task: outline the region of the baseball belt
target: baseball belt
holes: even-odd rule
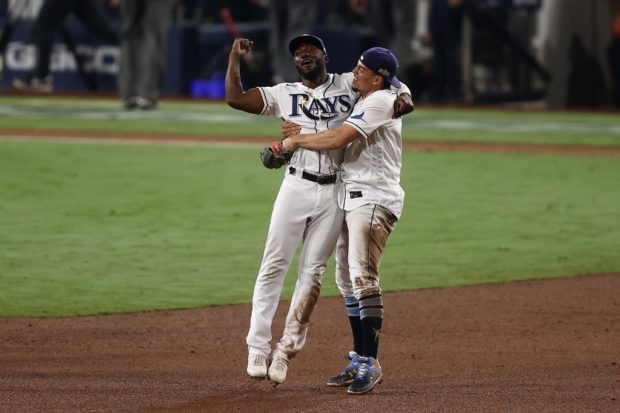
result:
[[[316,183],[320,185],[326,185],[335,183],[337,180],[337,174],[327,175],[317,175],[304,171],[303,170],[301,177],[303,179],[311,181]],[[297,171],[295,167],[289,167],[289,171],[291,175],[296,175]]]

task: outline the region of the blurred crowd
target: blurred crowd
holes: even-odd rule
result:
[[[298,80],[298,75],[290,58],[287,45],[290,39],[304,33],[311,33],[321,29],[347,30],[357,35],[360,41],[360,51],[375,46],[385,47],[393,51],[400,61],[399,75],[405,82],[416,85],[416,91],[436,100],[458,98],[460,83],[458,79],[454,82],[442,73],[432,73],[432,68],[438,66],[432,64],[433,56],[432,31],[437,32],[437,38],[458,42],[459,38],[452,35],[456,30],[449,27],[455,17],[441,18],[438,24],[431,25],[432,14],[451,13],[452,8],[459,8],[458,0],[288,0],[187,0],[180,3],[184,18],[194,20],[199,26],[203,24],[269,22],[269,35],[268,82],[272,84]],[[456,48],[439,54],[442,58]],[[327,43],[328,50],[337,48]]]
[[[512,36],[506,28],[512,24],[506,11],[501,9],[488,10],[481,8],[479,0],[177,0],[37,0],[43,3],[32,31],[32,42],[37,48],[36,68],[26,77],[14,80],[13,85],[20,90],[53,91],[49,67],[53,36],[61,30],[63,21],[70,16],[78,19],[85,28],[106,42],[119,44],[121,50],[117,86],[125,108],[156,109],[158,104],[160,83],[165,66],[166,32],[172,23],[205,27],[224,24],[231,33],[231,42],[239,24],[268,24],[269,32],[268,54],[262,65],[253,69],[262,71],[258,79],[271,84],[298,80],[286,46],[289,39],[301,34],[315,32],[319,29],[345,29],[360,38],[362,50],[377,45],[391,49],[400,60],[399,77],[410,85],[418,100],[437,102],[459,102],[464,100],[463,69],[463,24],[465,15],[478,27],[486,27],[487,31],[474,31],[473,36],[476,46],[472,58],[485,63],[491,68],[505,65],[513,90],[521,90],[517,60],[499,61],[505,56],[506,44],[525,57],[544,79],[549,76],[528,54],[526,49],[531,41],[531,15],[525,15],[529,22],[521,38]],[[618,53],[616,46],[609,54],[610,73],[614,74],[616,97],[618,88]],[[499,77],[497,70],[490,70],[487,78]],[[27,0],[14,0],[18,4]],[[520,40],[526,47],[519,46]]]

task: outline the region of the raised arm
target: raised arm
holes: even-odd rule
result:
[[[256,114],[260,114],[263,110],[264,106],[263,100],[260,91],[256,88],[249,89],[246,93],[243,90],[240,72],[240,57],[250,52],[253,42],[247,39],[238,38],[234,40],[229,57],[229,62],[226,74],[225,84],[226,100],[227,104],[233,108],[247,112]]]

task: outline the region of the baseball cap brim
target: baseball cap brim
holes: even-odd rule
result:
[[[398,89],[400,89],[401,85],[401,83],[397,77],[395,75],[391,80],[389,79],[384,77],[388,83]]]
[[[310,44],[315,46],[321,50],[327,55],[327,51],[323,42],[319,37],[309,34],[304,34],[299,36],[292,39],[289,44],[289,52],[293,55],[299,46],[303,44]]]

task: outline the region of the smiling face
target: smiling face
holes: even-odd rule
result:
[[[294,56],[293,54],[294,63],[298,72],[303,79],[314,80],[322,76],[326,75],[326,65],[328,58],[321,49],[312,44],[302,43],[295,51]]]
[[[354,79],[352,84],[353,90],[360,92],[363,95],[375,90],[383,89],[384,85],[383,78],[379,75],[375,73],[367,67],[359,60],[357,66],[353,70]]]

